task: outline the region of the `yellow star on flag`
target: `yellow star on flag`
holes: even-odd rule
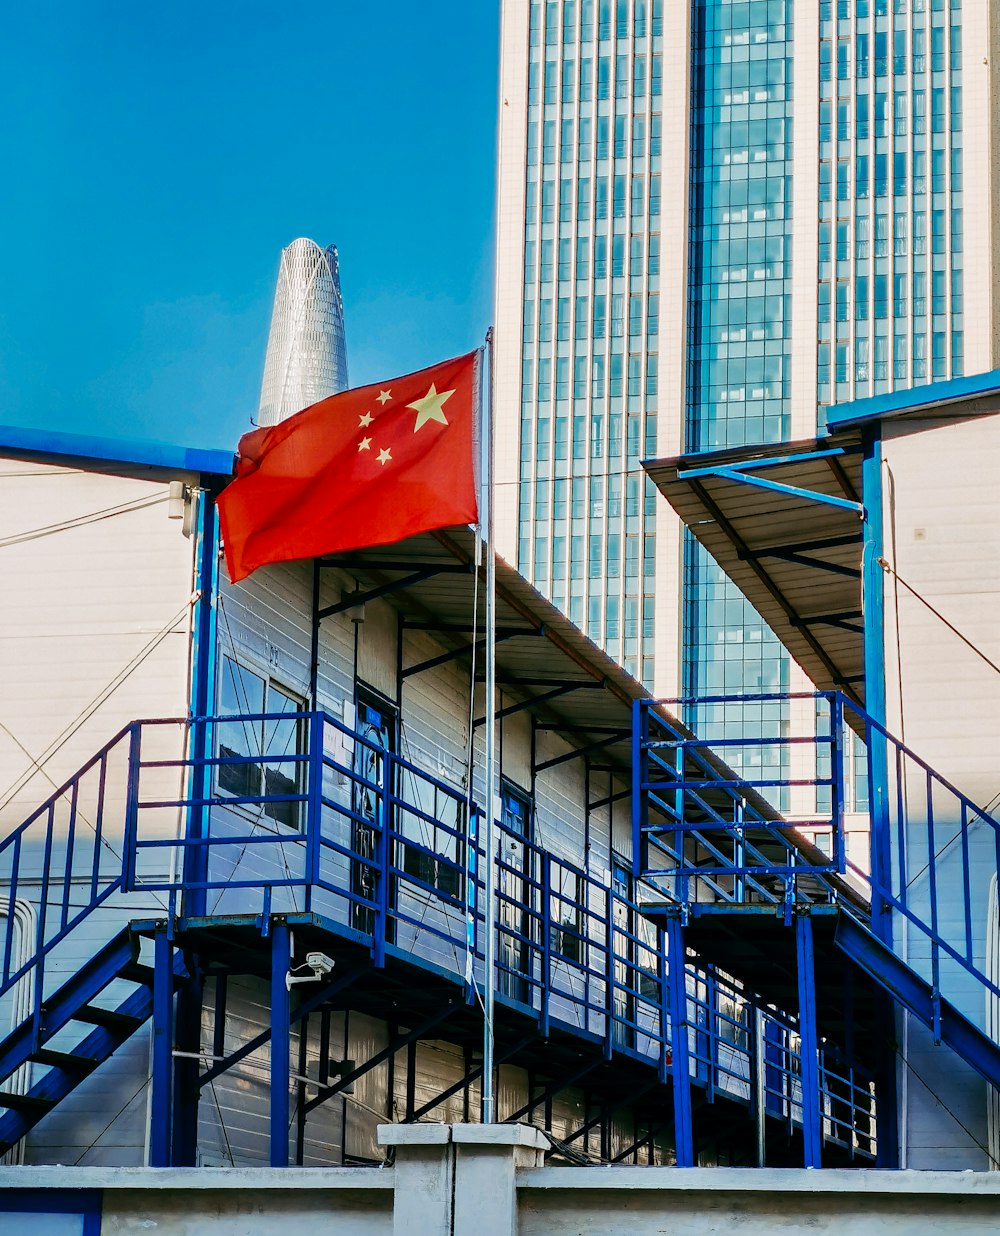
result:
[[[414,428],[414,434],[426,423],[432,420],[447,426],[448,422],[443,411],[443,405],[455,392],[454,390],[438,393],[433,382],[426,396],[405,406],[414,409],[417,413]]]
[[[359,452],[361,451],[370,450],[371,438],[365,436],[360,442],[358,448]]]
[[[378,457],[378,462],[384,466],[385,463],[391,461],[391,453],[389,449],[383,449],[379,451]]]
[[[373,418],[371,412],[367,412],[359,418],[359,427],[366,427],[371,424]]]
[[[388,402],[391,396],[391,391],[387,390],[380,390],[380,394],[375,398],[384,406],[386,402]]]

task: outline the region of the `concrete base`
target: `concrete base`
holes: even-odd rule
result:
[[[273,1236],[280,1227],[344,1236],[709,1236],[738,1228],[742,1236],[813,1236],[846,1232],[882,1236],[991,1235],[1000,1228],[1000,1173],[696,1168],[544,1167],[548,1138],[535,1127],[427,1124],[380,1126],[380,1143],[394,1149],[394,1167],[347,1169],[120,1169],[37,1167],[0,1169],[0,1231],[5,1236],[149,1236]]]

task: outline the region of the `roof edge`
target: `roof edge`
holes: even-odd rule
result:
[[[229,478],[233,473],[234,457],[232,452],[214,449],[189,447],[152,440],[132,439],[37,429],[23,426],[0,425],[0,452],[12,451],[31,456],[43,455],[84,458],[115,463],[135,464],[174,471],[181,470]]]
[[[833,432],[853,425],[929,409],[938,406],[1000,392],[1000,368],[983,373],[949,379],[837,405],[828,406],[826,410],[828,431]]]

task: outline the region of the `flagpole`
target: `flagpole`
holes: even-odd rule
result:
[[[495,703],[496,675],[496,592],[494,530],[494,451],[493,413],[495,389],[493,331],[491,326],[486,335],[489,374],[487,399],[483,400],[480,522],[486,538],[486,637],[485,660],[485,786],[486,802],[484,837],[485,873],[484,1018],[482,1102],[484,1124],[496,1121],[494,1086],[494,1021],[496,950],[496,915],[495,796],[494,779],[496,710]]]

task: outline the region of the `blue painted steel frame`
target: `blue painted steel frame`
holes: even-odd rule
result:
[[[667,917],[666,928],[668,956],[670,968],[669,990],[671,1066],[672,1070],[676,1166],[683,1167],[695,1166],[695,1154],[693,1134],[687,988],[685,979],[686,967],[678,969],[676,959],[685,957],[684,929],[680,914]]]
[[[677,474],[678,480],[693,480],[711,477],[723,478],[762,489],[861,513],[863,504],[848,499],[767,479],[754,475],[754,471],[792,463],[807,462],[840,456],[845,453],[842,448],[830,448],[803,453],[758,459],[679,470]]]

